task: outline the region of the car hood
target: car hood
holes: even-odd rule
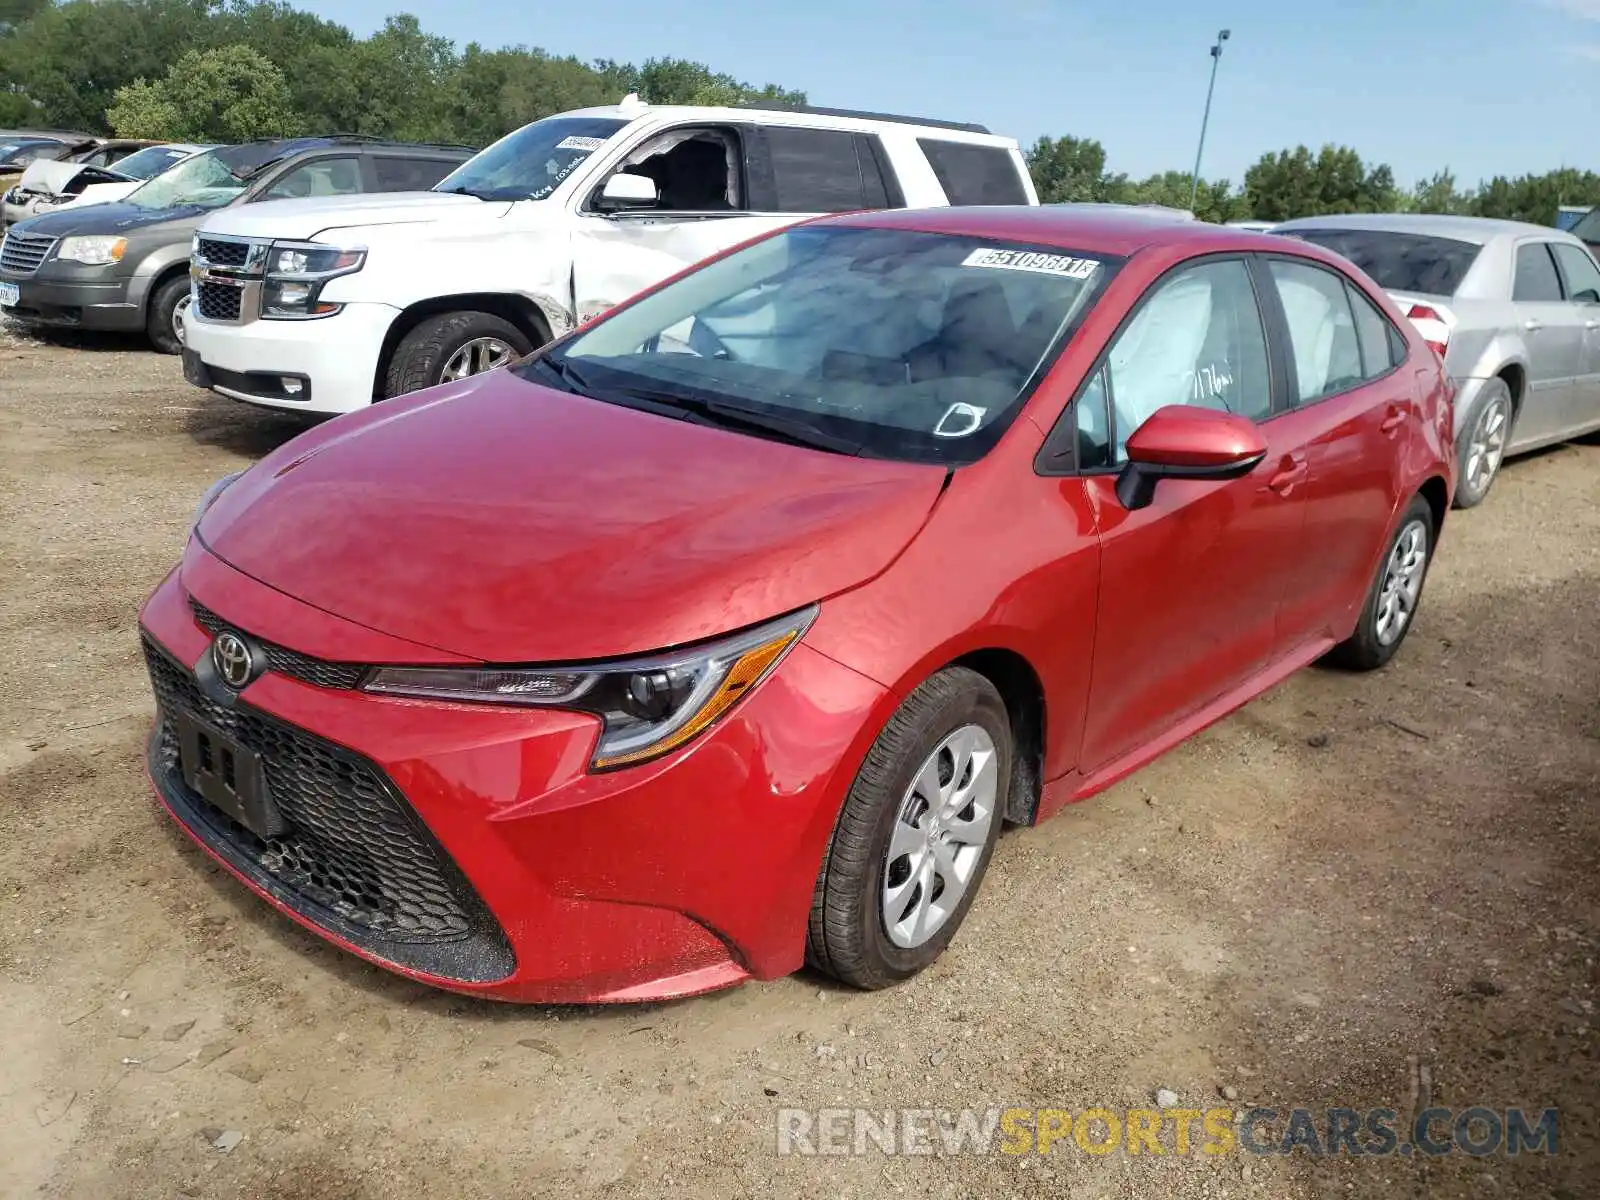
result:
[[[18,186],[25,189],[48,194],[58,194],[81,172],[88,168],[80,163],[38,159],[31,163],[21,174]]]
[[[629,655],[680,645],[754,624],[862,583],[886,568],[923,526],[945,483],[942,468],[841,456],[648,414],[548,389],[499,370],[340,418],[283,445],[220,494],[196,530],[203,544],[233,567],[292,597],[370,628],[461,655],[492,662],[561,662]]]
[[[80,208],[92,205],[99,205],[121,200],[142,185],[138,180],[125,182],[92,184],[84,188],[76,196],[57,207],[56,212],[71,207]]]
[[[126,234],[145,228],[197,217],[202,210],[189,206],[160,209],[147,209],[131,203],[108,203],[47,213],[27,219],[25,232],[57,237],[104,234]],[[15,228],[23,228],[20,222]]]
[[[507,202],[492,202],[460,194],[425,191],[404,193],[367,194],[279,200],[243,205],[214,214],[204,225],[205,232],[257,238],[308,238],[332,229],[422,223],[455,218],[466,212],[502,214],[510,208]]]

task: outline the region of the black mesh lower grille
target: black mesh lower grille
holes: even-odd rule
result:
[[[228,630],[245,637],[260,646],[265,653],[269,669],[321,687],[348,690],[357,687],[366,669],[363,665],[333,662],[317,659],[255,637],[247,631],[227,621],[191,597],[190,604],[197,622],[214,636]]]
[[[207,697],[190,671],[169,657],[146,636],[142,643],[160,712],[150,748],[151,773],[169,804],[204,843],[280,901],[353,944],[400,966],[463,981],[490,981],[508,976],[515,961],[502,931],[472,887],[396,789],[370,760],[236,702],[229,708]],[[172,715],[180,712],[221,732],[261,757],[271,799],[288,827],[284,835],[265,841],[193,792],[183,778]]]
[[[202,281],[196,289],[195,305],[200,315],[209,320],[235,322],[239,320],[242,309],[242,289],[229,285]]]

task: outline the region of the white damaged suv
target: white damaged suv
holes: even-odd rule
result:
[[[653,107],[631,96],[618,105],[560,114],[523,127],[485,149],[427,192],[350,195],[278,201],[219,210],[196,233],[192,258],[192,304],[186,318],[184,368],[190,382],[239,400],[309,413],[336,413],[499,366],[702,258],[809,215],[857,209],[1038,202],[1017,142],[974,126],[831,109]]]

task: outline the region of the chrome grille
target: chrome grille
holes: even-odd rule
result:
[[[22,233],[12,230],[7,233],[0,247],[0,269],[13,273],[27,275],[34,273],[44,261],[58,240],[52,237]]]

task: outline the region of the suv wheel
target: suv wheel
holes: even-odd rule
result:
[[[146,328],[148,338],[157,351],[168,354],[180,354],[184,347],[182,336],[183,317],[190,299],[190,281],[186,273],[163,282],[155,291],[148,305]]]
[[[1011,730],[1005,703],[989,680],[968,668],[951,667],[938,672],[911,693],[887,723],[869,751],[841,810],[816,884],[809,924],[807,957],[811,964],[843,981],[867,989],[881,988],[909,977],[933,962],[953,939],[977,893],[1000,831],[1011,777],[1013,750]]]
[[[486,313],[473,311],[443,314],[425,319],[402,338],[391,359],[385,378],[384,397],[390,398],[488,371],[509,363],[533,350],[533,343],[522,331],[502,318]]]

